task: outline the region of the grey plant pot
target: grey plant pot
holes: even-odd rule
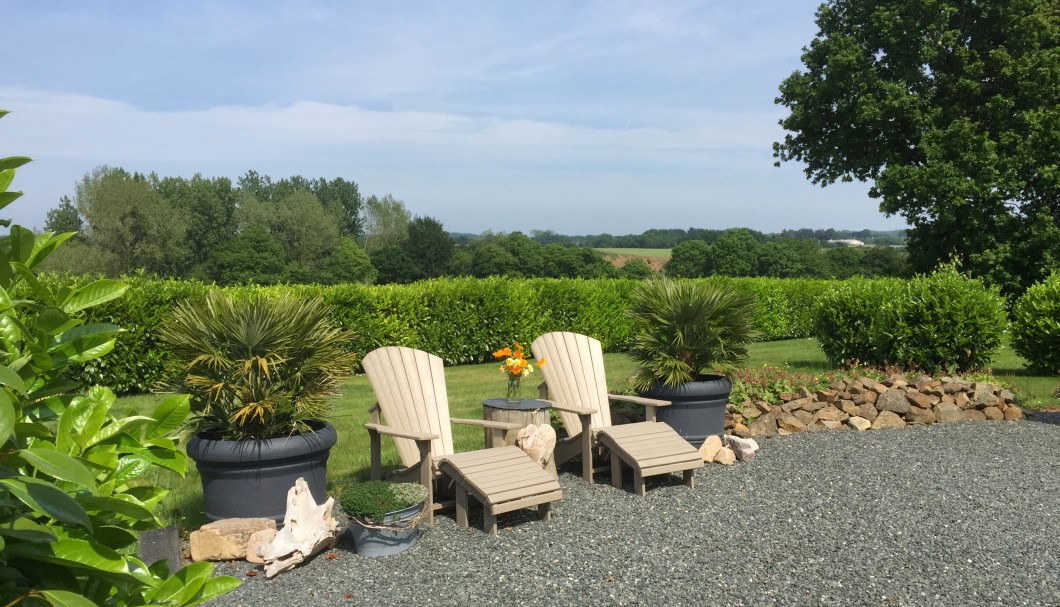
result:
[[[699,448],[708,436],[724,434],[725,412],[732,384],[726,377],[719,375],[706,375],[698,381],[688,382],[673,388],[657,383],[651,389],[640,392],[641,396],[658,399],[672,401],[673,405],[656,409],[657,421],[665,423],[671,427],[694,447]]]
[[[357,554],[370,557],[387,556],[402,552],[412,547],[418,541],[419,529],[415,526],[408,529],[392,530],[367,527],[354,517],[349,517],[349,527]],[[401,522],[408,521],[419,515],[423,508],[423,502],[401,510],[388,513],[384,516],[384,522]]]
[[[193,437],[187,445],[187,453],[196,463],[201,479],[207,519],[213,521],[228,518],[270,518],[281,523],[285,514],[287,493],[299,477],[304,478],[315,500],[321,504],[326,498],[326,463],[337,438],[335,428],[323,422],[310,422],[315,431],[281,438],[240,441],[213,440],[200,434]]]

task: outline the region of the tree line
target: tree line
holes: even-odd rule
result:
[[[699,240],[711,244],[727,230],[690,228],[686,229],[649,229],[640,234],[620,235],[603,234],[591,235],[562,235],[550,230],[535,230],[530,233],[532,239],[544,245],[553,244],[561,244],[569,246],[587,246],[597,248],[656,248],[671,249],[684,241]],[[813,229],[784,229],[778,234],[765,234],[751,230],[757,239],[765,241],[777,239],[805,239],[817,241],[821,246],[837,246],[833,241],[848,239],[858,240],[867,245],[890,246],[902,246],[905,242],[904,230],[878,231],[865,229],[861,230]],[[467,240],[473,239],[474,235],[464,235]]]

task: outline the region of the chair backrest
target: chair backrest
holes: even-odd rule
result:
[[[536,359],[546,358],[546,362],[540,369],[549,388],[550,399],[562,405],[592,408],[597,411],[592,414],[591,421],[593,428],[607,427],[611,425],[610,410],[601,343],[597,340],[584,335],[568,332],[553,332],[542,335],[533,341],[531,348]],[[582,432],[581,423],[577,415],[560,411],[568,435],[574,436]]]
[[[400,430],[430,433],[441,437],[432,441],[432,452],[435,457],[454,453],[443,361],[433,354],[410,348],[393,346],[380,348],[368,353],[363,359],[362,364],[373,390],[387,425]],[[419,453],[413,440],[400,438],[394,438],[403,466],[413,466],[419,461]]]

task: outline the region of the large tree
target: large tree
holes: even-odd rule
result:
[[[966,269],[982,275],[1015,271],[1028,273],[1002,279],[1020,287],[1049,271],[1042,263],[1029,269],[1010,258],[1027,233],[1052,233],[1060,223],[1060,16],[1055,0],[831,0],[820,7],[817,14],[818,33],[803,53],[804,70],[796,71],[781,84],[777,101],[792,111],[780,124],[791,133],[773,147],[779,161],[804,161],[808,178],[820,185],[856,180],[871,182],[870,196],[879,199],[882,212],[904,216],[912,228],[909,234],[910,260],[916,270],[925,270],[951,257]],[[1045,258],[1060,259],[1060,242],[1053,241]]]

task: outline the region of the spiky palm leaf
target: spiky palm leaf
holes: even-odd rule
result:
[[[634,388],[645,390],[658,382],[673,388],[715,370],[724,370],[747,356],[747,345],[759,337],[759,333],[754,327],[754,296],[739,293],[730,287],[710,283],[656,279],[641,284],[632,294],[629,314],[637,331],[630,354],[639,366],[633,378]]]
[[[350,373],[358,357],[343,348],[352,340],[352,333],[334,326],[328,317],[328,308],[318,299],[304,300],[289,296],[272,299],[256,296],[235,300],[213,290],[202,302],[181,302],[164,322],[158,335],[184,363],[185,377],[172,389],[190,394],[193,410],[191,431],[209,431],[221,438],[232,440],[279,437],[306,431],[306,421],[324,417],[328,412],[326,395]]]

